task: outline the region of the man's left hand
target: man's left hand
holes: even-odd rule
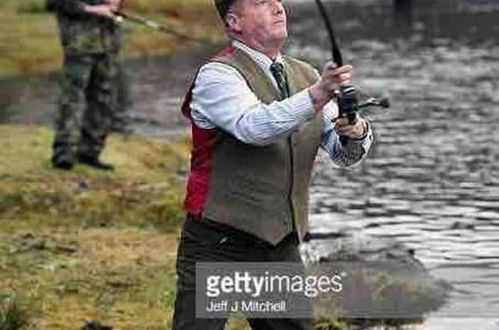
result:
[[[350,124],[348,119],[345,116],[337,118],[334,122],[335,122],[335,130],[339,135],[344,136],[350,139],[359,139],[365,136],[368,130],[368,126],[367,121],[359,117],[354,124]]]
[[[121,10],[122,4],[122,0],[105,0],[106,4],[108,4],[109,5],[112,12],[117,12]]]

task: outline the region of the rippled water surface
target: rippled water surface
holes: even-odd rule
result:
[[[415,249],[416,255],[435,276],[446,280],[454,286],[448,304],[432,315],[422,329],[496,329],[495,320],[499,318],[499,159],[499,88],[499,48],[497,41],[499,26],[499,7],[495,1],[417,1],[413,9],[411,26],[395,28],[390,2],[370,1],[360,4],[331,5],[346,58],[355,65],[357,82],[365,92],[390,95],[393,105],[391,110],[369,114],[377,136],[377,144],[364,164],[350,171],[333,169],[327,161],[317,164],[312,191],[312,224],[317,232],[351,231],[375,237],[391,237]],[[327,37],[319,25],[311,21],[296,28],[295,33],[308,37],[299,38],[290,48],[320,62],[328,56],[319,44],[327,44]],[[309,15],[315,14],[312,8],[304,6],[301,10]],[[304,16],[296,9],[297,17]]]
[[[355,65],[355,80],[365,93],[390,94],[392,109],[369,114],[378,141],[367,160],[354,170],[333,169],[325,160],[317,163],[311,195],[312,226],[315,232],[332,233],[340,231],[358,232],[375,237],[390,237],[407,244],[415,250],[416,255],[435,276],[446,280],[454,286],[449,302],[427,320],[423,329],[499,329],[499,324],[494,324],[499,317],[499,146],[499,44],[499,3],[495,0],[456,1],[448,0],[415,0],[411,24],[395,26],[391,0],[328,1],[346,61]],[[183,53],[173,58],[130,61],[134,128],[144,134],[167,138],[187,128],[178,110],[185,89],[200,59],[199,54]],[[0,113],[4,122],[51,123],[59,90],[53,77],[38,77],[28,80],[3,80],[0,84]],[[312,1],[291,1],[290,15],[293,23],[287,51],[322,64],[329,56],[327,37]]]

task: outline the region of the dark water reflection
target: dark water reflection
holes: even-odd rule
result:
[[[377,133],[377,144],[367,161],[351,171],[334,169],[326,162],[317,164],[312,191],[312,222],[316,232],[350,231],[376,237],[391,237],[415,249],[416,255],[434,275],[450,282],[454,287],[449,303],[436,313],[420,328],[431,329],[493,329],[493,320],[499,317],[499,136],[496,132],[499,128],[499,83],[499,46],[497,42],[499,27],[499,4],[495,1],[415,1],[412,25],[405,29],[394,30],[391,1],[367,1],[333,2],[331,7],[346,58],[355,65],[357,82],[364,91],[377,94],[389,91],[394,108],[385,112],[374,113],[369,116]],[[295,39],[290,49],[320,63],[329,57],[326,34],[316,19],[296,27],[293,32],[304,37]],[[302,4],[291,12],[296,18],[316,15],[314,8]]]
[[[352,170],[332,169],[328,162],[319,162],[316,167],[311,199],[313,229],[317,232],[353,231],[379,237],[392,237],[414,248],[417,256],[434,275],[452,283],[455,289],[448,304],[428,319],[425,329],[499,329],[491,324],[499,315],[499,133],[499,46],[496,39],[499,34],[499,2],[495,0],[415,0],[411,26],[394,29],[391,0],[329,1],[345,59],[355,65],[357,83],[366,92],[377,94],[388,92],[393,104],[392,110],[370,114],[378,141],[368,160],[362,165]],[[132,77],[132,86],[134,128],[144,134],[166,138],[188,129],[178,110],[185,88],[202,56],[186,52],[174,57],[132,61],[128,63]],[[58,92],[56,75],[52,77],[37,77],[27,81],[17,79],[0,81],[0,121],[51,124]],[[311,2],[292,0],[290,14],[294,23],[287,51],[321,64],[329,57],[327,36]]]

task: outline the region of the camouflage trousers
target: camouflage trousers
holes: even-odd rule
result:
[[[121,80],[122,76],[118,55],[114,53],[106,53],[91,55],[65,55],[64,62],[62,88],[59,104],[59,112],[55,124],[55,136],[53,146],[53,157],[54,161],[63,160],[74,160],[76,153],[97,158],[104,146],[107,136],[112,129],[117,126],[119,121],[123,121],[124,110],[122,108],[126,102],[122,101],[124,84]]]

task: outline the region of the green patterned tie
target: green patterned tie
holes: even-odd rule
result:
[[[289,88],[283,64],[282,64],[278,62],[274,61],[270,67],[270,70],[274,78],[275,79],[280,93],[281,99],[284,99],[290,96]]]

